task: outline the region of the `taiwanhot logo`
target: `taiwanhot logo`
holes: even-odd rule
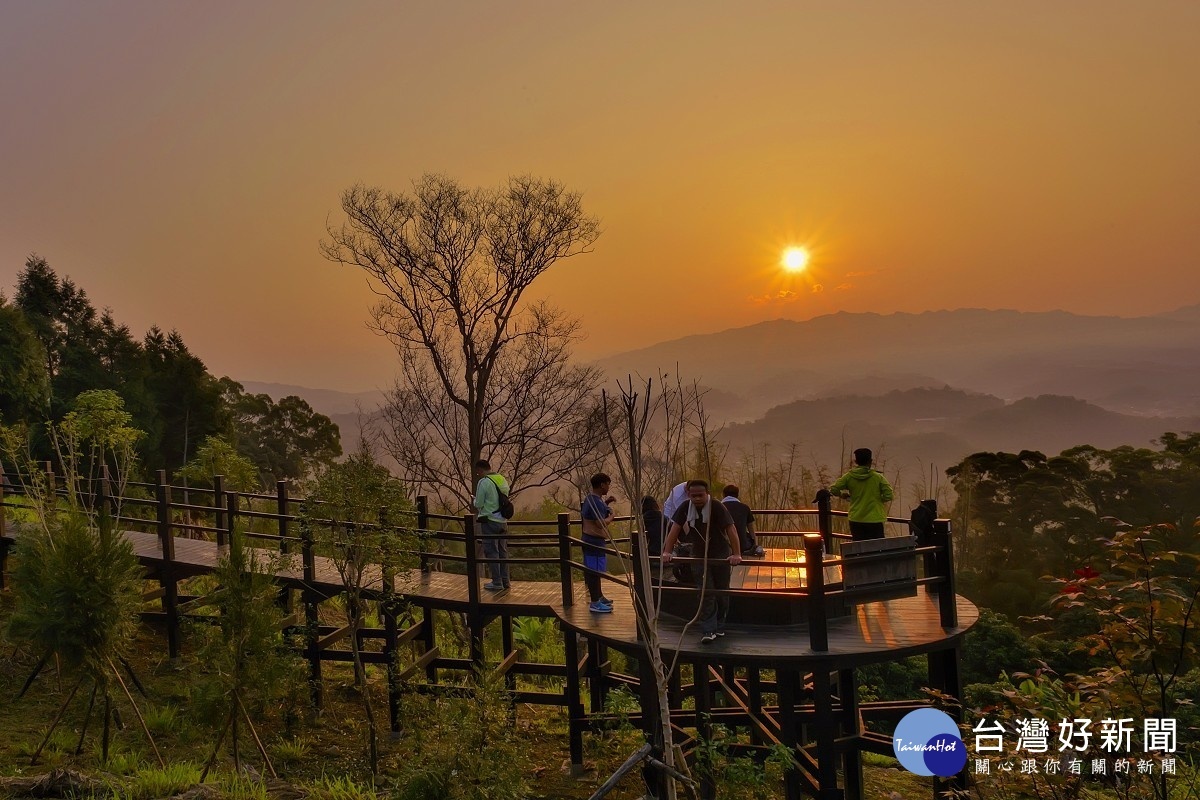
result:
[[[949,715],[936,709],[924,708],[907,713],[899,722],[893,735],[893,744],[895,756],[906,770],[922,776],[937,776],[947,778],[958,774],[965,766],[967,758],[966,747],[960,736],[957,724]]]

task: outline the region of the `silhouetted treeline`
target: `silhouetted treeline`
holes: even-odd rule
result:
[[[1053,588],[1043,577],[1063,579],[1105,572],[1112,566],[1106,540],[1119,529],[1166,526],[1168,545],[1183,552],[1200,552],[1197,522],[1200,517],[1200,433],[1166,433],[1157,440],[1157,448],[1123,446],[1105,450],[1088,445],[1071,448],[1054,457],[1036,451],[975,453],[947,471],[957,496],[953,515],[960,569],[960,589],[974,601],[1016,619],[1020,616],[1045,614]]]
[[[136,427],[146,434],[139,444],[140,463],[147,472],[163,468],[172,473],[189,461],[203,440],[214,436],[230,442],[259,469],[262,480],[304,477],[317,463],[325,463],[342,454],[336,425],[293,396],[276,402],[266,395],[247,395],[234,380],[212,376],[201,359],[191,353],[178,331],[165,332],[155,325],[139,340],[106,309],[98,312],[82,289],[68,277],[59,277],[44,259],[33,254],[20,274],[11,303],[0,298],[0,413],[5,423],[28,423],[37,456],[52,460],[43,422],[61,419],[78,393],[92,389],[112,389],[122,397]]]

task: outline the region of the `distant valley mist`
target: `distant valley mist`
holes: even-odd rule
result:
[[[780,459],[794,446],[799,465],[836,471],[855,446],[875,448],[886,474],[899,482],[901,493],[891,512],[902,516],[927,488],[931,465],[945,490],[944,470],[975,451],[1037,449],[1050,454],[1078,444],[1148,446],[1165,431],[1200,431],[1200,305],[1166,314],[1132,318],[1082,316],[1065,312],[1026,312],[971,309],[883,315],[840,313],[800,322],[778,320],[706,335],[690,336],[605,358],[597,363],[611,379],[658,376],[660,371],[706,387],[705,406],[717,424],[726,423],[719,438],[730,447],[727,463],[751,451]],[[367,417],[382,401],[382,392],[355,394],[247,382],[246,390],[299,395],[340,425],[345,449],[356,447],[360,406]]]

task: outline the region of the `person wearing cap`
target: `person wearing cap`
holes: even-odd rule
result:
[[[849,520],[850,533],[855,541],[881,538],[885,537],[886,508],[894,496],[893,490],[883,474],[871,468],[873,457],[871,449],[859,448],[854,451],[855,467],[848,471],[829,487],[828,491],[831,495],[850,499]]]

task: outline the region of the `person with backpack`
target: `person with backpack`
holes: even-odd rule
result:
[[[833,496],[850,498],[850,508],[848,513],[850,533],[855,541],[885,538],[886,506],[894,498],[893,490],[883,474],[872,469],[873,453],[868,447],[854,450],[855,466],[834,482],[827,491]]]
[[[613,602],[604,596],[601,576],[608,569],[605,549],[612,544],[611,526],[615,519],[615,514],[610,506],[616,499],[608,493],[612,480],[606,473],[597,473],[590,478],[591,489],[582,502],[581,509],[583,548],[583,561],[586,568],[584,576],[590,599],[589,610],[594,613],[612,613]]]
[[[728,510],[737,530],[740,543],[742,556],[765,556],[765,549],[759,545],[754,528],[755,518],[749,506],[739,500],[740,488],[733,484],[728,484],[722,489],[723,495],[722,502]]]
[[[507,560],[508,554],[506,509],[510,518],[512,507],[508,497],[510,489],[507,479],[499,473],[492,471],[489,461],[480,458],[474,465],[474,476],[477,480],[473,502],[477,524],[477,533],[482,543],[484,558],[489,560],[488,566],[491,579],[483,588],[490,591],[499,591],[511,588]]]

